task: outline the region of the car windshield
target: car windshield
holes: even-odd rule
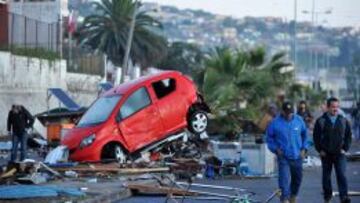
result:
[[[99,124],[105,121],[109,116],[120,99],[122,95],[113,95],[115,96],[102,97],[95,101],[80,120],[77,126],[79,127],[83,127],[88,126]]]

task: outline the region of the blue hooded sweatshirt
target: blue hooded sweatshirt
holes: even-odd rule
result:
[[[266,140],[268,147],[270,151],[276,154],[277,149],[280,149],[285,157],[289,159],[299,159],[301,156],[301,150],[305,149],[306,150],[308,149],[307,140],[307,131],[306,126],[303,120],[300,116],[294,114],[291,120],[287,120],[281,115],[276,116],[267,128],[266,135]]]

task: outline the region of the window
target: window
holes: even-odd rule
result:
[[[122,119],[124,119],[128,117],[147,106],[151,103],[150,98],[146,89],[146,88],[143,87],[136,91],[130,96],[129,97],[122,106],[120,110],[120,114]]]
[[[159,98],[159,99],[164,97],[172,92],[176,89],[176,83],[175,79],[172,78],[161,80],[157,82],[154,82],[152,85],[156,94],[157,98]]]
[[[122,95],[114,95],[116,96],[102,97],[95,101],[80,120],[78,124],[78,127],[82,127],[94,125],[104,122],[109,116],[120,99]]]

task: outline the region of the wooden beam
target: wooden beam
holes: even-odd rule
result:
[[[128,168],[108,167],[99,167],[101,166],[85,167],[82,166],[78,167],[74,167],[58,168],[54,169],[62,172],[70,170],[78,172],[110,172],[122,174],[133,174],[150,173],[154,173],[169,172],[170,169],[168,167],[156,168]]]
[[[177,188],[160,186],[156,185],[149,185],[139,184],[135,184],[131,183],[133,184],[128,184],[127,186],[130,190],[135,191],[140,193],[153,194],[175,195],[180,196],[194,196],[198,195],[198,193],[189,191],[182,189]]]

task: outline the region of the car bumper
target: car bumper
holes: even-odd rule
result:
[[[81,162],[86,161],[100,161],[100,150],[97,150],[96,147],[92,147],[91,145],[81,149],[79,148],[71,149],[69,159],[73,161],[77,161]]]

